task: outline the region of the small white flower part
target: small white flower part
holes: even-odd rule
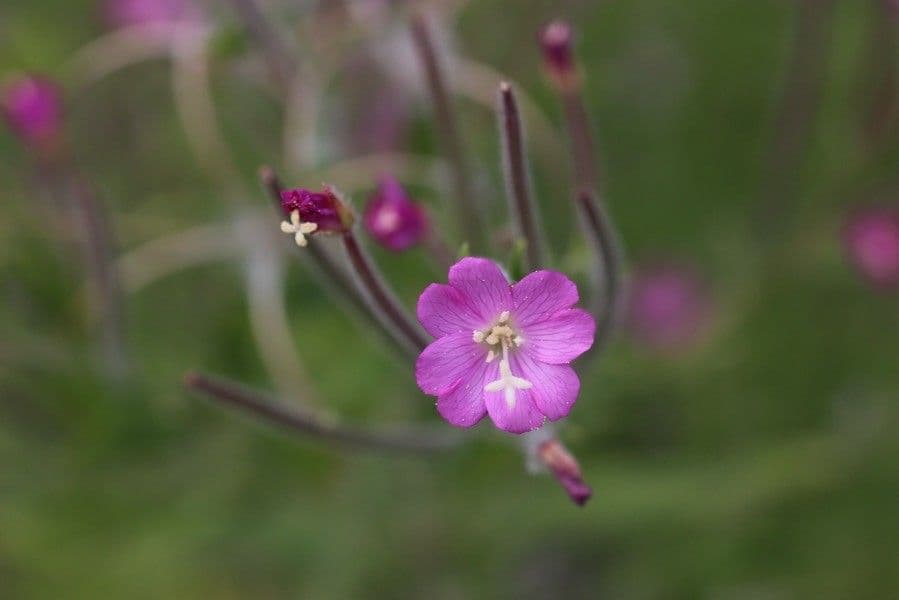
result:
[[[309,222],[305,223],[301,222],[299,210],[293,210],[290,215],[290,222],[286,221],[282,221],[280,225],[281,232],[294,235],[296,244],[301,247],[307,246],[308,242],[305,236],[315,232],[318,228],[318,224]]]
[[[518,389],[528,389],[532,387],[532,382],[523,378],[515,376],[511,371],[508,359],[507,350],[504,346],[504,355],[499,364],[500,378],[485,385],[485,391],[490,392],[495,392],[500,390],[504,390],[506,404],[511,408],[515,403],[515,391]]]

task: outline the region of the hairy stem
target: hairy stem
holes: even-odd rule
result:
[[[545,252],[541,233],[537,224],[536,207],[531,194],[531,185],[526,155],[522,122],[516,98],[511,86],[506,82],[502,82],[499,87],[500,101],[499,107],[500,127],[503,149],[503,160],[507,194],[510,204],[510,212],[513,216],[519,235],[525,242],[525,247],[528,271],[539,268],[545,264]]]
[[[422,330],[411,316],[399,302],[392,290],[388,289],[383,278],[378,272],[371,258],[360,245],[351,230],[343,234],[342,239],[351,264],[363,287],[376,305],[386,317],[402,334],[410,346],[419,352],[427,346],[429,341]]]
[[[394,453],[428,454],[449,449],[455,445],[455,438],[437,435],[431,432],[404,430],[379,430],[347,427],[323,419],[310,412],[298,410],[283,404],[258,391],[247,388],[233,381],[196,372],[190,372],[184,376],[184,384],[187,389],[201,393],[217,403],[256,417],[269,424],[297,434],[360,450],[372,450]]]

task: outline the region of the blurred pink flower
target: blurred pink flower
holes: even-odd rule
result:
[[[869,207],[855,211],[848,217],[843,230],[843,238],[844,250],[849,260],[858,272],[876,287],[894,289],[899,287],[899,205]]]
[[[195,14],[194,8],[188,0],[107,0],[103,6],[105,21],[113,28],[158,24],[174,23],[192,18]]]
[[[544,270],[534,272],[511,285],[498,265],[489,259],[468,257],[451,266],[448,277],[449,285],[430,284],[420,296],[417,308],[418,318],[426,330],[437,339],[422,352],[416,363],[416,381],[424,393],[437,396],[437,410],[449,423],[461,427],[472,427],[488,414],[497,427],[510,433],[523,433],[541,427],[546,419],[554,421],[567,416],[577,399],[580,384],[578,376],[568,364],[592,346],[596,324],[589,313],[572,307],[578,300],[578,292],[574,283],[561,273]]]
[[[366,231],[383,246],[394,251],[404,251],[417,244],[427,235],[428,220],[424,210],[410,199],[399,182],[391,176],[385,176],[381,180],[377,191],[366,207],[363,217],[363,221]]]
[[[53,81],[38,75],[23,75],[9,82],[0,93],[0,109],[11,130],[27,144],[34,146],[46,146],[58,138],[61,132],[63,121],[63,106],[61,89]]]
[[[632,281],[628,301],[627,327],[640,342],[659,350],[672,350],[694,341],[707,319],[710,307],[707,289],[697,272],[690,268],[669,263],[650,265],[638,268]]]

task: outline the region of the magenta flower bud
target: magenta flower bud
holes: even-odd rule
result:
[[[159,24],[174,23],[187,19],[193,14],[188,0],[107,0],[104,6],[104,18],[109,25],[114,28]]]
[[[305,236],[312,234],[327,233],[344,233],[352,227],[354,219],[352,212],[333,187],[325,186],[320,193],[300,188],[281,191],[281,207],[288,220],[281,223],[281,230],[285,233],[293,234],[298,245],[304,247],[307,243]]]
[[[399,182],[392,177],[386,176],[381,179],[378,188],[366,207],[363,217],[364,228],[379,243],[390,250],[399,252],[404,251],[417,244],[428,234],[428,220],[426,214],[420,206],[412,202]]]
[[[61,133],[63,121],[63,106],[61,89],[53,82],[43,77],[31,75],[26,75],[13,80],[5,86],[0,94],[0,108],[11,130],[27,144],[36,147],[46,147],[57,141]]]
[[[888,289],[899,289],[899,205],[892,206],[870,207],[857,211],[850,215],[843,230],[844,249],[849,260],[860,274],[876,287]]]
[[[709,301],[706,287],[696,272],[691,269],[671,264],[662,264],[639,269],[632,282],[629,298],[628,323],[630,329],[637,339],[658,350],[672,350],[693,342],[707,320],[709,311]]]
[[[561,20],[556,20],[545,26],[540,35],[540,41],[545,67],[550,78],[557,86],[568,89],[577,85],[578,79],[576,64],[573,52],[573,31],[571,26],[568,22]]]
[[[549,469],[552,474],[562,486],[573,502],[582,507],[592,496],[592,489],[583,480],[580,466],[576,460],[558,440],[552,439],[541,444],[537,451],[537,457],[542,465]]]

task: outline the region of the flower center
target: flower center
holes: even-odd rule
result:
[[[532,388],[531,382],[512,373],[509,360],[509,349],[518,347],[523,343],[523,339],[510,324],[510,311],[503,311],[495,323],[491,326],[482,330],[474,330],[473,335],[473,340],[478,343],[484,343],[489,347],[486,362],[490,363],[501,353],[502,357],[499,364],[500,378],[486,384],[484,389],[489,392],[504,391],[506,404],[511,408],[515,402],[515,390]]]

